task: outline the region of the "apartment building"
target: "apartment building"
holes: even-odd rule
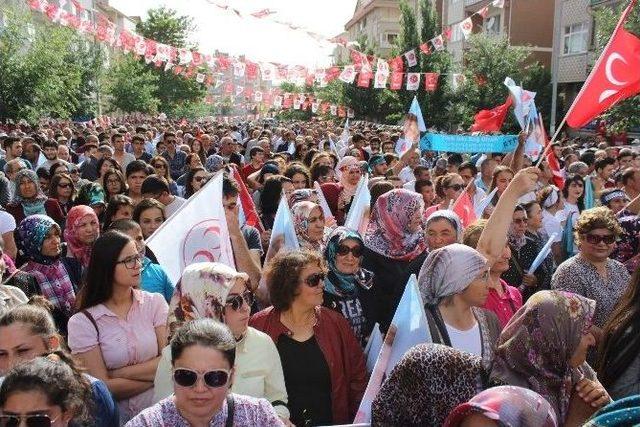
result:
[[[484,19],[477,15],[473,16],[474,28],[474,33],[483,32],[487,34],[506,38],[510,41],[511,45],[524,47],[531,51],[531,57],[533,61],[538,61],[547,68],[551,68],[552,54],[554,10],[553,0],[505,0],[502,8],[492,6],[493,0],[443,0],[441,9],[443,25],[450,26],[465,19],[486,6],[489,6],[488,16]],[[451,52],[455,63],[462,64],[467,43],[462,33],[454,26],[451,38],[447,45],[447,49]]]

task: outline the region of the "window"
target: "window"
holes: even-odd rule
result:
[[[396,42],[399,36],[397,33],[383,33],[382,36],[381,44],[384,46],[393,46]]]
[[[563,38],[563,54],[566,55],[582,53],[587,52],[588,48],[588,34],[589,30],[586,22],[583,22],[564,27]]]
[[[501,33],[501,15],[496,15],[486,18],[484,25],[485,29],[485,33],[490,36],[499,36]]]

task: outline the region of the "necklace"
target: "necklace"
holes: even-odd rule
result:
[[[314,309],[313,317],[308,317],[304,321],[300,323],[296,323],[293,319],[289,312],[282,313],[282,317],[286,324],[283,324],[287,330],[287,335],[291,337],[302,332],[306,331],[309,326],[313,329],[317,324],[317,317]],[[310,321],[313,320],[313,322]]]

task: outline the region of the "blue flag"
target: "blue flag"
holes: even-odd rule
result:
[[[365,175],[360,178],[352,203],[345,220],[344,226],[349,229],[358,232],[363,236],[368,224],[370,203],[371,203],[371,195],[368,186],[368,175]]]
[[[455,135],[426,133],[422,138],[420,142],[420,150],[452,152],[461,153],[477,153],[482,152],[501,153],[505,153],[514,151],[518,142],[518,135],[479,135],[475,136],[471,135]]]
[[[417,117],[418,127],[419,131],[422,132],[426,132],[427,129],[424,120],[417,98],[417,97],[414,96],[413,100],[410,107],[409,112]]]
[[[584,178],[584,209],[592,209],[595,205],[593,186],[593,183],[591,182],[591,178],[592,177],[588,176]]]
[[[280,237],[285,238],[280,249],[293,250],[300,250],[299,242],[296,234],[292,217],[287,201],[286,197],[283,193],[280,200],[274,221],[269,246],[273,245],[275,240]]]

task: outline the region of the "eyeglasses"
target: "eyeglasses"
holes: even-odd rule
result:
[[[202,374],[193,370],[185,368],[174,369],[173,376],[174,382],[178,385],[184,387],[193,387],[199,378],[203,378],[205,385],[211,388],[218,388],[227,384],[230,376],[230,371],[221,369],[209,371]]]
[[[44,414],[9,415],[4,414],[0,416],[0,427],[16,427],[20,426],[23,420],[27,427],[51,427],[53,422],[57,421],[58,417],[52,420],[48,415]]]
[[[233,311],[238,311],[242,308],[245,303],[250,307],[254,304],[254,293],[248,290],[242,294],[238,294],[231,297],[226,300],[226,306],[230,306]]]
[[[121,260],[116,262],[116,264],[124,264],[126,268],[131,270],[136,268],[138,264],[142,265],[142,257],[139,255],[133,255]]]
[[[206,178],[203,176],[194,176],[194,181],[199,182],[203,181]]]
[[[325,273],[314,273],[306,278],[304,281],[309,287],[317,287],[322,282],[324,282],[326,276]]]
[[[613,244],[616,240],[616,239],[615,235],[602,235],[590,234],[586,233],[588,234],[583,234],[585,238],[586,241],[590,244],[596,245],[602,242],[603,242],[608,245]]]
[[[462,184],[456,184],[446,187],[455,191],[459,191],[465,188],[466,187]]]
[[[513,219],[513,223],[516,224],[528,223],[528,218],[516,218],[518,219]]]
[[[345,245],[340,245],[337,249],[337,254],[341,256],[345,256],[349,254],[350,253],[352,253],[354,257],[359,258],[362,254],[362,247],[359,245],[356,246],[351,248]]]

